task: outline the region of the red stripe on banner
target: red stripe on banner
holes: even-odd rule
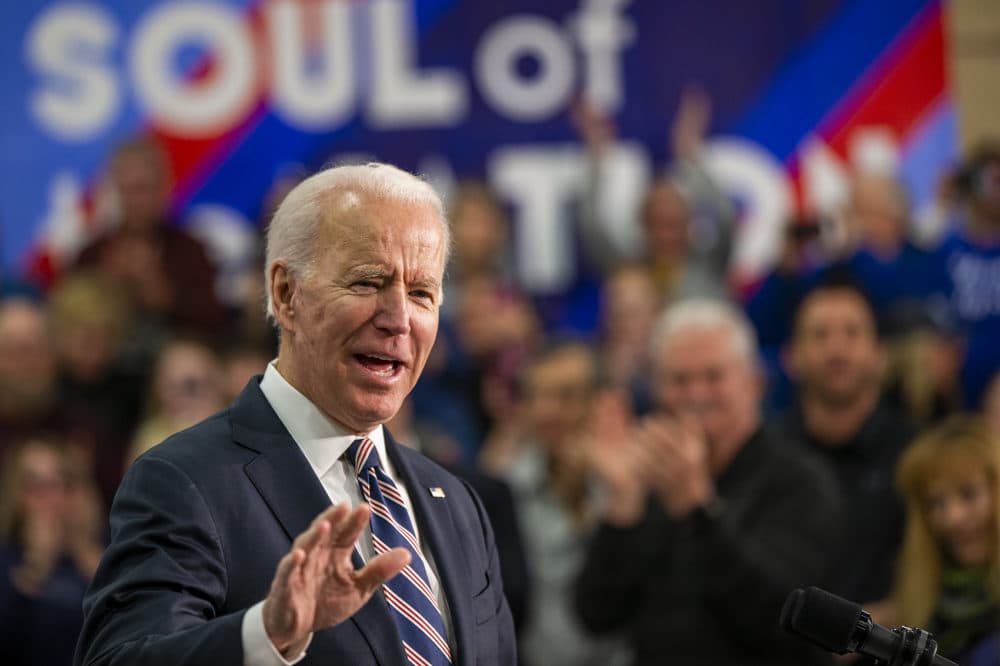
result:
[[[230,126],[217,134],[200,138],[192,138],[172,131],[151,121],[146,131],[162,144],[168,156],[174,181],[174,201],[181,204],[189,199],[266,116],[268,112],[266,97],[269,84],[267,67],[258,66],[259,73],[254,102],[244,117],[235,119]],[[246,10],[246,21],[255,45],[254,51],[258,58],[267,58],[263,3],[258,2]],[[214,58],[207,56],[188,74],[189,81],[202,81],[212,76],[214,68]]]
[[[814,133],[826,143],[831,151],[843,160],[847,160],[853,131],[863,127],[881,127],[889,130],[900,145],[904,144],[907,136],[928,114],[932,113],[948,90],[943,10],[940,3],[934,2],[910,22],[817,126]],[[802,211],[806,209],[800,170],[799,153],[795,151],[788,161],[787,166],[793,187],[795,210]]]
[[[819,126],[817,131],[838,155],[846,156],[851,131],[857,127],[878,125],[890,128],[898,139],[905,137],[935,105],[948,88],[944,27],[941,5],[934,3],[912,22],[852,89],[847,96]]]

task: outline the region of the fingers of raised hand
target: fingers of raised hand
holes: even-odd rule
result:
[[[362,531],[369,521],[370,513],[367,504],[361,504],[352,511],[345,511],[340,520],[331,523],[330,543],[334,548],[343,549],[352,549],[360,536]]]
[[[381,585],[399,573],[408,566],[411,560],[411,555],[406,549],[396,547],[373,558],[362,568],[354,572],[355,582],[364,595],[370,594]]]

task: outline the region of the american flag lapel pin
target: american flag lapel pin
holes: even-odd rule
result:
[[[429,487],[429,491],[431,496],[435,498],[445,498],[446,496],[444,490],[440,487]]]

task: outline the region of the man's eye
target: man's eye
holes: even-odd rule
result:
[[[354,288],[369,289],[377,289],[378,285],[375,281],[369,280],[359,280],[353,283]]]
[[[426,290],[416,290],[411,292],[411,295],[419,299],[424,300],[433,300],[433,294]]]

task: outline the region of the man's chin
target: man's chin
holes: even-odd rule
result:
[[[360,433],[368,432],[380,425],[384,424],[393,418],[401,407],[402,400],[383,399],[376,401],[363,401],[355,402],[347,412],[343,414],[343,419],[337,419],[355,432]]]
[[[842,385],[829,385],[822,388],[817,394],[821,398],[823,402],[834,407],[847,406],[852,405],[863,392],[863,389],[855,383],[848,384]]]

